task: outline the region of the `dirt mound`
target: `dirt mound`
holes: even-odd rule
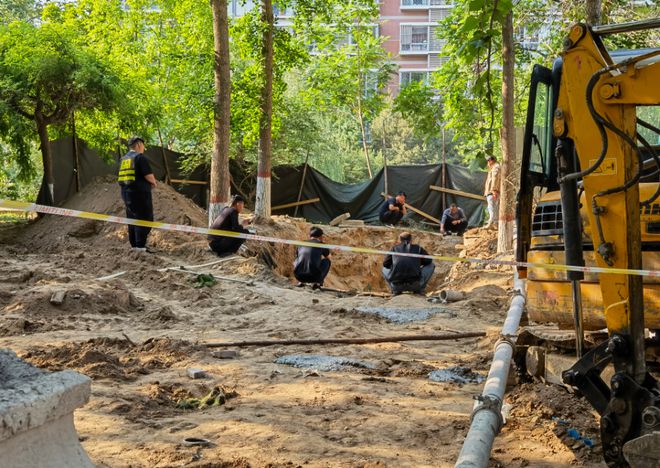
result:
[[[381,274],[383,256],[339,251],[331,254],[332,268],[326,280],[325,286],[344,290],[390,292]],[[344,228],[323,226],[326,243],[371,248],[389,251],[396,242],[399,234],[405,229],[396,229],[378,226],[369,226]],[[261,256],[270,264],[276,273],[289,278],[293,278],[293,264],[296,250],[295,246],[280,244],[270,245],[261,243],[257,245],[248,244],[252,252]],[[274,217],[274,222],[257,226],[258,233],[268,236],[290,239],[307,239],[311,224],[297,219],[285,217]],[[418,230],[410,230],[413,235],[413,242],[420,244],[431,254],[444,255],[455,255],[454,244],[437,233]],[[451,264],[444,262],[436,262],[436,269],[427,290],[432,290],[441,284],[449,271]]]
[[[205,348],[197,346],[185,341],[166,338],[148,340],[140,345],[134,345],[127,340],[112,338],[97,338],[80,343],[67,343],[61,346],[50,346],[30,349],[21,357],[38,367],[45,368],[52,371],[67,369],[76,370],[94,379],[108,379],[126,381],[135,380],[139,375],[148,374],[153,369],[161,369],[184,364],[195,354],[205,353]]]
[[[93,251],[102,255],[110,247],[122,247],[125,251],[128,246],[126,226],[117,224],[90,220],[70,218],[52,215],[35,221],[15,233],[15,239],[20,244],[29,247],[31,251],[50,253],[65,251]],[[159,183],[153,194],[155,221],[196,226],[207,226],[207,217],[205,211],[167,184]],[[125,213],[124,205],[121,199],[120,190],[113,177],[107,177],[98,179],[66,202],[64,208],[101,213],[124,217]],[[176,253],[189,254],[198,249],[201,236],[182,233],[154,230],[150,236],[150,243],[154,248]]]

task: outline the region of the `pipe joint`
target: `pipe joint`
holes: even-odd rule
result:
[[[471,417],[471,423],[477,414],[482,411],[489,411],[495,415],[497,423],[496,433],[499,433],[504,423],[501,411],[502,405],[502,401],[499,397],[492,395],[475,395],[473,398],[481,403],[473,409]]]
[[[517,336],[513,335],[501,335],[500,339],[496,342],[495,346],[495,350],[501,344],[508,344],[511,348],[515,350],[516,346],[516,342]]]

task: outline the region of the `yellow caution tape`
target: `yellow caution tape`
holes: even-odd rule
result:
[[[6,200],[0,199],[0,207],[23,211],[28,211],[61,216],[96,220],[98,221],[140,226],[172,231],[237,238],[261,242],[277,243],[298,246],[306,246],[357,253],[380,255],[388,255],[430,259],[443,262],[476,264],[485,265],[500,265],[516,267],[536,268],[559,271],[578,271],[586,273],[596,273],[641,276],[660,277],[660,270],[641,270],[618,268],[609,268],[589,266],[571,266],[567,265],[509,261],[503,260],[489,260],[474,258],[464,258],[452,256],[430,255],[387,251],[370,248],[331,244],[323,244],[309,241],[293,240],[199,227],[133,219],[92,212],[88,212],[36,204],[27,202]]]

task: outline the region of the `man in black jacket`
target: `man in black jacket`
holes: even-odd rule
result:
[[[294,263],[294,275],[299,282],[298,286],[301,287],[306,283],[312,283],[315,290],[322,286],[326,277],[330,270],[331,262],[328,258],[330,254],[330,249],[305,246],[297,248],[297,257]],[[324,242],[322,229],[313,226],[310,230],[310,238],[308,242],[319,243]]]
[[[244,220],[243,223],[239,222],[239,214],[243,211],[245,202],[244,198],[239,195],[233,195],[231,202],[231,206],[223,208],[218,217],[215,219],[210,228],[213,229],[243,233],[250,233],[244,226],[248,225],[248,220]],[[245,239],[230,237],[219,236],[210,234],[208,237],[210,249],[219,256],[223,256],[236,253],[240,247],[245,241]]]
[[[121,188],[121,195],[125,205],[127,218],[139,220],[153,221],[153,207],[151,190],[156,187],[156,180],[148,160],[144,155],[145,147],[144,140],[140,137],[132,137],[128,142],[129,151],[121,159],[118,174],[118,182]],[[128,236],[130,244],[133,250],[141,252],[148,252],[147,245],[147,240],[151,227],[128,225]]]
[[[382,273],[391,290],[393,295],[398,295],[405,291],[408,291],[420,294],[424,294],[426,286],[434,271],[435,267],[431,259],[394,255],[387,255],[383,263]],[[412,244],[412,235],[408,232],[402,232],[399,237],[399,243],[391,249],[392,252],[418,254],[421,255],[429,255],[423,248],[416,244]]]

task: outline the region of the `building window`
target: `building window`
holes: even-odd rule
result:
[[[400,71],[400,81],[399,85],[401,89],[412,83],[416,83],[421,82],[428,85],[428,71]]]
[[[429,6],[429,0],[401,0],[401,4],[400,2],[401,7],[420,7]]]
[[[421,26],[409,25],[401,25],[400,34],[400,52],[427,52],[429,49],[429,27],[426,25]]]

